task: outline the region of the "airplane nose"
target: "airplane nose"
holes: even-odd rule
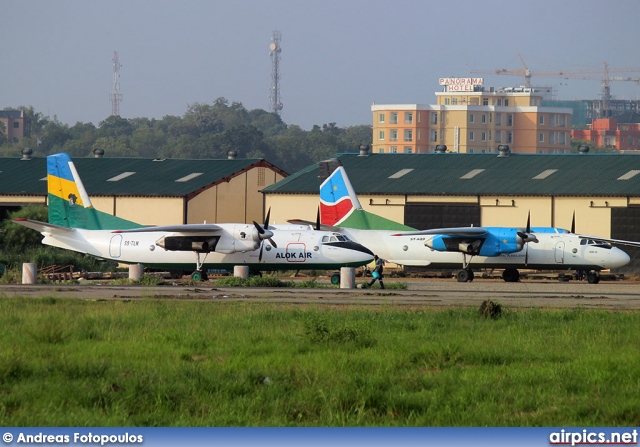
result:
[[[350,241],[349,242],[345,242],[343,246],[348,249],[360,252],[367,256],[371,256],[372,260],[373,258],[373,252],[366,247],[360,244]]]
[[[616,268],[624,266],[630,262],[630,256],[625,252],[618,248],[614,247],[609,251],[611,251],[610,268]]]

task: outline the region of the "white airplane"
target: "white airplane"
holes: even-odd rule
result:
[[[547,270],[573,269],[587,272],[588,283],[599,283],[600,271],[626,265],[631,260],[625,252],[611,245],[613,243],[635,246],[640,246],[638,242],[615,240],[574,234],[574,223],[571,231],[550,227],[530,228],[528,222],[526,230],[504,227],[472,227],[450,228],[418,231],[363,210],[343,167],[339,166],[320,186],[321,228],[340,232],[369,248],[383,259],[404,266],[419,266],[434,269],[459,269],[456,275],[458,282],[474,281],[473,269],[490,268],[505,269],[502,276],[505,282],[518,282],[520,268]],[[304,220],[290,220],[291,223],[304,223]]]
[[[178,271],[190,270],[192,265],[197,265],[191,279],[204,281],[208,268],[229,269],[237,265],[247,265],[253,271],[300,269],[333,269],[345,266],[357,267],[373,261],[373,252],[340,233],[317,230],[308,225],[269,225],[269,212],[263,225],[238,223],[218,224],[192,224],[148,227],[98,211],[93,207],[73,162],[67,153],[60,153],[47,157],[48,205],[49,223],[22,218],[13,220],[16,223],[38,231],[43,235],[44,244],[88,254],[101,258],[129,264],[141,263],[147,267]]]

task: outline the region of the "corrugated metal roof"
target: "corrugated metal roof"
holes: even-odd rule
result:
[[[254,166],[266,166],[286,176],[285,172],[262,159],[208,159],[194,160],[166,159],[161,161],[150,159],[126,158],[73,158],[74,163],[82,179],[84,186],[90,195],[153,196],[184,196],[232,177]],[[34,158],[30,160],[22,160],[18,158],[0,158],[0,194],[47,195],[46,172],[46,158]]]
[[[640,176],[629,175],[631,170],[640,170],[640,156],[624,154],[574,154],[566,155],[512,154],[507,157],[499,157],[495,154],[447,154],[372,154],[366,157],[355,154],[340,154],[336,156],[345,168],[356,192],[362,194],[461,195],[491,195],[640,196]],[[318,192],[319,182],[319,171],[317,163],[263,190],[267,193],[295,193],[314,194]],[[413,169],[399,178],[389,180],[390,176],[404,169]]]

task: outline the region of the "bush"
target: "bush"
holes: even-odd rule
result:
[[[501,305],[490,300],[485,300],[481,305],[479,311],[480,315],[486,318],[490,318],[495,319],[500,317],[502,309],[501,310]]]

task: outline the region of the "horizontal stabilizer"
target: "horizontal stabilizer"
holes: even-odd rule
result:
[[[38,231],[41,233],[46,232],[52,233],[59,232],[70,232],[74,231],[74,229],[67,227],[57,225],[25,218],[17,218],[12,221],[18,224]]]

